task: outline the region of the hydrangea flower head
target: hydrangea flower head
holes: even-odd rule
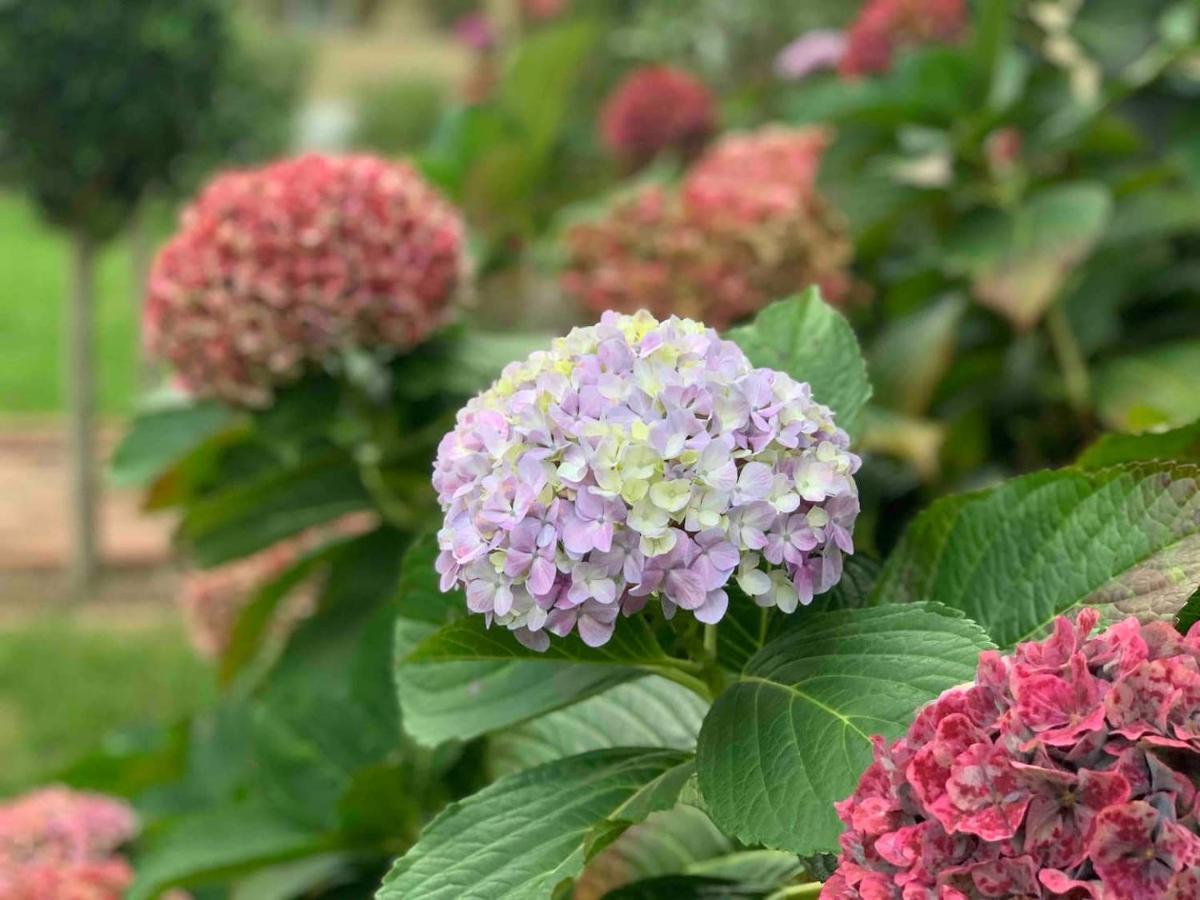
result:
[[[0,806],[0,895],[9,900],[60,900],[64,898],[92,898],[96,900],[119,900],[133,881],[133,869],[115,852],[135,836],[139,825],[132,809],[119,800],[95,794],[74,792],[58,786],[36,790]]]
[[[600,132],[605,145],[613,155],[631,167],[641,166],[662,152],[672,150],[686,157],[693,155],[701,149],[716,128],[716,105],[714,97],[705,85],[687,72],[668,66],[648,66],[633,71],[621,81],[605,101],[600,114]]]
[[[828,136],[823,130],[770,127],[723,138],[690,167],[677,192],[654,184],[617,200],[603,216],[576,224],[564,234],[566,265],[562,280],[564,289],[597,315],[608,309],[631,313],[643,308],[662,318],[673,314],[698,319],[721,329],[753,313],[777,297],[787,296],[810,284],[818,284],[829,301],[840,304],[852,296],[852,283],[847,271],[853,248],[839,216],[818,195],[814,183]]]
[[[445,321],[463,269],[463,233],[459,216],[409,165],[365,156],[332,157],[310,154],[257,169],[220,174],[184,213],[180,230],[159,255],[151,272],[143,325],[148,348],[173,366],[183,386],[194,394],[218,397],[239,406],[268,406],[276,388],[298,379],[307,368],[329,365],[341,350],[358,349],[390,354],[412,348]]]
[[[802,35],[782,49],[776,57],[774,65],[775,74],[781,79],[793,81],[802,80],[819,71],[836,68],[845,52],[847,40],[844,32],[834,29],[814,29]]]
[[[1060,617],[1051,638],[1018,646],[1012,656],[983,653],[974,685],[953,689],[920,712],[906,736],[890,745],[876,738],[874,763],[866,770],[855,793],[836,807],[845,826],[838,871],[820,894],[826,900],[935,900],[975,900],[979,898],[1068,898],[1078,900],[1182,900],[1200,895],[1200,625],[1182,637],[1165,621],[1142,625],[1131,617],[1094,636],[1097,612],[1085,609],[1075,622]]]
[[[967,8],[964,0],[867,0],[849,30],[846,46],[839,63],[839,71],[842,76],[851,78],[888,72],[896,49],[928,43],[952,43],[962,38],[967,28]]]
[[[860,464],[827,408],[814,401],[809,387],[777,371],[753,368],[740,349],[699,323],[675,317],[661,323],[648,314],[624,315],[609,312],[594,326],[576,329],[545,351],[508,366],[494,385],[467,405],[439,448],[433,479],[445,516],[437,564],[443,591],[462,584],[470,610],[513,631],[526,645],[544,650],[552,633],[563,637],[574,629],[592,647],[609,640],[619,614],[631,615],[655,599],[669,618],[680,608],[707,624],[717,623],[726,612],[731,581],[758,604],[791,613],[840,579],[843,553],[853,552],[852,533],[859,504],[853,475]]]

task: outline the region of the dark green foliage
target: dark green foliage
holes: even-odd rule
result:
[[[49,222],[102,240],[118,230],[149,186],[171,178],[178,159],[204,135],[218,87],[219,66],[231,43],[224,0],[129,0],[79,3],[74,0],[40,0],[9,3],[0,8],[0,114],[4,175],[29,193]]]

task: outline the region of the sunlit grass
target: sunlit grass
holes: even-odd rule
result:
[[[213,695],[212,673],[193,656],[171,611],[166,611],[147,623],[121,623],[119,628],[104,628],[94,624],[81,625],[63,616],[47,616],[24,622],[0,624],[0,774],[0,796],[19,792],[40,782],[93,749],[107,732],[130,726],[170,722],[202,706]]]

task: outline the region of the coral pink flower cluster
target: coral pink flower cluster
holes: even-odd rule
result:
[[[867,0],[849,31],[845,48],[839,63],[839,74],[850,78],[886,72],[890,69],[895,51],[900,48],[928,43],[951,43],[961,39],[967,30],[967,8],[964,0]]]
[[[296,380],[309,368],[335,365],[344,349],[366,349],[387,356],[413,347],[444,322],[463,271],[463,227],[458,215],[409,165],[363,156],[333,157],[309,155],[253,170],[229,172],[216,178],[184,213],[180,230],[157,257],[150,278],[143,325],[149,350],[172,365],[186,390],[248,407],[268,406],[276,388]]]
[[[613,91],[605,101],[600,114],[600,132],[604,144],[615,157],[631,167],[644,165],[660,153],[673,151],[685,157],[694,156],[715,132],[717,118],[715,98],[704,84],[688,73],[668,66],[648,66],[631,72]]]
[[[6,900],[119,900],[134,879],[131,867],[116,851],[136,835],[138,824],[134,812],[122,802],[98,795],[73,792],[59,786],[35,791],[0,806],[0,896]]]
[[[339,537],[349,537],[367,532],[377,523],[370,514],[351,514],[329,524],[306,530],[298,535],[281,541],[253,555],[216,568],[190,570],[183,578],[179,601],[190,640],[197,654],[207,659],[219,658],[228,647],[241,612],[252,601],[255,590],[277,578],[309,552]],[[310,579],[294,588],[277,610],[271,621],[271,631],[277,635],[285,635],[316,610],[316,584]]]
[[[654,184],[618,200],[602,218],[577,224],[565,233],[566,264],[562,281],[565,290],[597,315],[608,309],[631,313],[644,308],[660,318],[673,314],[700,320],[720,330],[771,302],[814,283],[820,285],[826,298],[835,303],[847,299],[851,283],[847,274],[852,248],[839,219],[817,193],[813,185],[828,138],[823,130],[773,127],[723,138],[691,167],[677,192]]]
[[[977,898],[1067,898],[1081,900],[1196,900],[1200,887],[1200,625],[1183,637],[1164,621],[1143,625],[1131,617],[1094,636],[1097,614],[1088,609],[1074,622],[1060,618],[1050,639],[1020,645],[1010,658],[989,651],[981,656],[975,684],[951,690],[921,712],[905,737],[890,745],[876,739],[875,759],[852,796],[836,808],[846,826],[838,871],[822,890],[824,900],[973,900]]]

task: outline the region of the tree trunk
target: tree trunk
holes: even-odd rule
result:
[[[131,270],[133,285],[132,300],[135,326],[134,331],[135,340],[134,355],[138,383],[143,389],[152,387],[155,381],[155,373],[153,363],[145,353],[141,327],[144,299],[147,287],[152,254],[152,250],[146,214],[148,201],[144,199],[130,217],[128,228]]]
[[[71,281],[65,318],[67,336],[64,373],[68,420],[68,448],[70,472],[70,522],[69,575],[72,594],[75,599],[86,599],[94,586],[98,567],[96,510],[97,496],[94,408],[95,385],[94,344],[94,243],[90,236],[81,231],[73,235]]]

